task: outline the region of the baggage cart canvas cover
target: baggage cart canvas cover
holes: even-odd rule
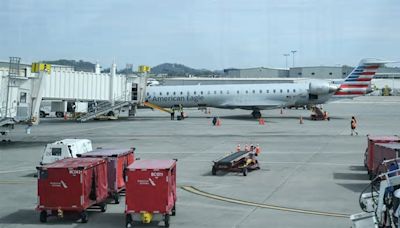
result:
[[[60,208],[66,210],[83,210],[98,202],[100,202],[107,198],[108,194],[106,177],[107,173],[107,167],[105,161],[102,159],[95,158],[85,159],[79,159],[69,158],[47,165],[39,167],[38,184],[39,207],[53,209]]]

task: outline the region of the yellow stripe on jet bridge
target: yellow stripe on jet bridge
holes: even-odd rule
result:
[[[182,189],[191,193],[199,195],[205,197],[221,201],[233,203],[242,205],[251,206],[268,209],[275,210],[297,213],[312,215],[323,216],[342,218],[345,218],[347,219],[351,216],[347,214],[337,213],[327,212],[311,210],[292,208],[273,205],[264,204],[252,202],[221,196],[205,192],[198,189],[192,186],[183,186]]]

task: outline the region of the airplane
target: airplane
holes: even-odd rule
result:
[[[371,87],[371,79],[379,67],[389,62],[375,59],[362,59],[360,63],[344,80],[338,81],[330,81],[318,79],[313,79],[305,80],[293,83],[249,84],[200,85],[174,86],[155,86],[147,87],[146,97],[146,101],[161,107],[166,108],[179,106],[188,107],[214,107],[218,108],[251,110],[253,118],[260,118],[261,114],[260,110],[264,110],[288,107],[309,106],[327,103],[334,95],[336,99],[352,97],[363,95],[369,92]]]

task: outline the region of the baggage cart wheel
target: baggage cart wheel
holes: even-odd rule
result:
[[[86,211],[82,211],[80,215],[81,219],[82,224],[83,223],[87,223],[88,221],[88,215]]]
[[[132,226],[132,218],[130,214],[127,214],[126,217],[126,228],[131,228]]]
[[[119,201],[120,197],[119,193],[115,193],[113,198],[115,203],[115,204],[119,204]]]
[[[44,210],[40,212],[40,222],[45,223],[47,222],[47,212]]]
[[[242,171],[243,175],[243,176],[247,176],[248,170],[246,167],[245,168],[244,167]]]
[[[169,214],[166,214],[164,219],[165,227],[169,227],[170,224],[169,223],[170,218]]]
[[[174,206],[173,206],[171,215],[174,216],[176,215],[176,206],[174,203]]]
[[[217,170],[215,166],[213,166],[212,169],[212,175],[216,175]]]
[[[105,203],[101,203],[100,206],[101,212],[106,212],[107,208],[107,204]]]

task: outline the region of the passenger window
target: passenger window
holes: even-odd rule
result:
[[[169,92],[167,92],[166,94],[168,97],[169,93]]]
[[[221,89],[220,94],[223,94],[223,91]]]
[[[176,95],[176,92],[174,90],[173,95]]]
[[[255,92],[255,90],[252,90],[253,95]]]
[[[180,95],[183,95],[183,92],[181,90]]]
[[[214,91],[214,94],[217,94],[217,91]]]
[[[266,93],[269,93],[269,90],[267,90]]]
[[[61,150],[62,152],[61,148],[52,148],[51,154],[53,155],[51,156],[61,156]]]
[[[283,91],[284,90],[280,89],[280,93],[283,93]]]
[[[201,91],[200,94],[203,95],[203,91]]]
[[[160,96],[162,96],[162,92],[160,92]]]
[[[246,89],[245,93],[248,94],[248,91]]]
[[[262,92],[262,90],[259,90],[260,95]]]
[[[194,91],[194,95],[196,95],[196,91]]]
[[[237,92],[238,95],[240,93],[238,89]]]
[[[273,93],[276,93],[276,90],[274,88]]]
[[[287,93],[290,93],[290,91],[291,90],[287,89]]]
[[[297,92],[295,91],[297,90],[293,89],[293,93]]]

